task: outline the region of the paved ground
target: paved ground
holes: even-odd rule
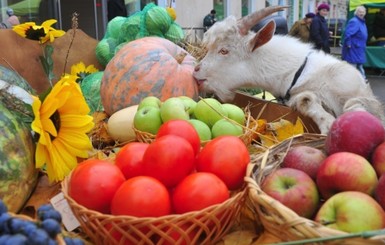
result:
[[[370,71],[367,72],[368,76],[367,77],[374,93],[374,94],[378,96],[379,99],[385,103],[385,73],[383,76],[373,75],[369,75],[370,73]],[[379,70],[378,73],[379,75]]]

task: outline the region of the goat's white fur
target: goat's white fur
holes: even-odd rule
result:
[[[308,58],[305,68],[294,86],[290,91],[290,99],[285,103],[304,115],[309,116],[318,126],[322,134],[326,134],[336,117],[349,110],[365,110],[380,118],[384,125],[385,119],[383,107],[379,100],[375,97],[369,85],[355,67],[349,64],[321,51],[316,50],[309,44],[304,43],[290,36],[273,35],[275,27],[274,22],[268,23],[258,33],[250,32],[244,36],[239,33],[236,17],[228,17],[224,21],[218,22],[205,33],[203,43],[209,51],[197,66],[194,75],[197,80],[201,82],[200,89],[207,92],[214,92],[223,102],[231,101],[234,97],[234,91],[241,87],[245,88],[249,87],[258,88],[268,91],[276,97],[284,97],[292,82],[295,73],[303,63],[306,57]],[[263,42],[256,49],[252,51],[255,42]],[[269,40],[264,42],[267,34]],[[266,27],[270,24],[270,30]]]

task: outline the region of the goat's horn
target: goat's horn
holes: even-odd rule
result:
[[[238,20],[238,27],[239,29],[241,34],[244,35],[248,33],[248,31],[262,19],[267,16],[273,13],[284,10],[286,8],[291,7],[289,6],[270,6],[268,7],[267,7],[245,16]]]

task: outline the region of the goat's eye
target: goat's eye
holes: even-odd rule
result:
[[[230,52],[226,49],[222,48],[223,49],[220,49],[219,53],[223,55],[229,54],[227,53]]]

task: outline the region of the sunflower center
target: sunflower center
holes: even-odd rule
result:
[[[60,127],[60,113],[57,111],[55,111],[50,118],[52,121],[54,125],[57,132],[58,133],[59,133]],[[51,141],[55,139],[55,137],[51,135],[50,134],[51,140]]]
[[[39,41],[40,39],[46,35],[44,29],[45,28],[40,28],[35,30],[35,29],[32,28],[34,27],[31,27],[25,31],[25,34],[28,39]]]

